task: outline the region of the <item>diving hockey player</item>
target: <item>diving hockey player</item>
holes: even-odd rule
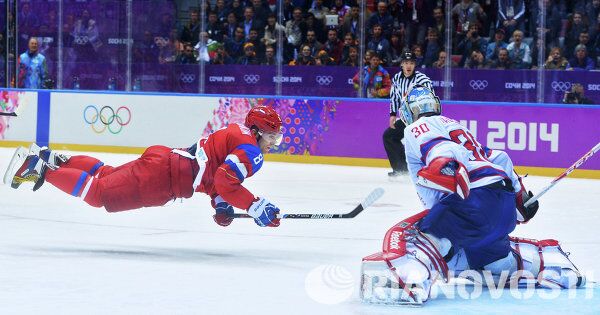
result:
[[[282,137],[281,128],[282,124],[280,116],[270,107],[256,106],[249,111],[243,124],[232,124],[200,140],[189,148],[175,149],[163,146],[150,146],[138,159],[117,167],[108,166],[95,158],[83,155],[68,157],[45,148],[40,149],[34,143],[28,152],[25,148],[18,148],[15,153],[4,177],[4,182],[16,189],[24,182],[34,182],[34,192],[46,181],[63,191],[74,196],[79,197],[91,206],[104,208],[109,212],[115,212],[153,206],[161,206],[176,198],[190,198],[194,192],[204,192],[212,198],[211,204],[215,210],[214,221],[222,226],[228,226],[232,221],[233,207],[247,210],[258,225],[276,227],[280,223],[278,218],[279,208],[264,198],[255,196],[242,186],[244,180],[259,171],[263,163],[263,154],[268,152],[273,146],[280,144]]]
[[[532,240],[509,237],[517,221],[526,222],[534,216],[538,207],[537,202],[525,208],[524,203],[532,196],[531,192],[527,193],[513,169],[512,163],[506,153],[482,147],[468,130],[456,121],[441,115],[441,106],[438,98],[427,87],[417,86],[408,93],[400,110],[402,119],[405,123],[406,155],[409,172],[421,200],[426,210],[403,221],[392,227],[384,238],[383,251],[363,258],[361,289],[361,297],[365,302],[420,305],[428,299],[431,287],[439,277],[447,281],[451,271],[458,273],[465,270],[488,271],[496,281],[502,272],[507,273],[518,283],[524,270],[530,272],[536,280],[536,285],[554,288],[570,288],[582,286],[586,279],[571,262],[555,240]]]

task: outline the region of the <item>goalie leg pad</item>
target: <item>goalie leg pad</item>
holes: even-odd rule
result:
[[[403,221],[392,227],[387,233],[384,240],[383,251],[363,258],[360,295],[363,302],[381,304],[420,305],[428,299],[431,287],[438,278],[442,278],[447,282],[448,268],[437,246],[442,243],[445,248],[449,244],[447,240],[441,240],[423,233],[415,226],[418,221],[428,213],[424,211]]]
[[[537,240],[522,238],[510,237],[511,246],[519,257],[522,265],[522,270],[529,271],[536,279],[537,285],[548,288],[556,288],[567,289],[581,287],[585,285],[586,281],[585,277],[568,258],[568,254],[564,252],[557,241],[552,239],[542,240]]]

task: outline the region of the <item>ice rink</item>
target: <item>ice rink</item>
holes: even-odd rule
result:
[[[285,220],[279,228],[259,228],[252,220],[240,219],[227,228],[216,225],[211,218],[213,212],[207,196],[199,194],[182,202],[178,200],[161,207],[111,214],[61,192],[47,184],[34,194],[29,186],[16,190],[0,185],[0,314],[399,314],[445,314],[494,313],[505,314],[600,313],[600,290],[590,283],[588,287],[548,298],[545,292],[537,292],[530,298],[514,297],[505,289],[498,298],[485,291],[473,299],[439,297],[429,301],[421,308],[405,308],[365,305],[359,301],[358,292],[361,258],[380,249],[384,234],[390,226],[420,210],[420,204],[407,177],[403,182],[388,182],[385,169],[266,162],[259,173],[244,183],[254,194],[267,197],[285,212],[345,212],[351,210],[374,188],[383,187],[387,193],[371,207],[354,219],[342,220]],[[564,250],[571,253],[571,260],[589,277],[600,274],[600,233],[600,181],[567,178],[542,198],[540,210],[531,223],[517,228],[513,235],[532,238],[554,238],[560,241]],[[108,164],[116,165],[135,159],[134,155],[94,154]],[[551,181],[546,177],[527,177],[524,183],[535,193]],[[333,277],[338,282],[332,293],[314,286],[314,282]],[[1,148],[0,153],[0,169],[3,174],[14,149]]]

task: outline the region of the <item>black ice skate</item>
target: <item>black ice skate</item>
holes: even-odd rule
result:
[[[48,164],[53,167],[57,167],[64,163],[68,161],[69,156],[62,154],[56,152],[51,150],[46,146],[40,147],[35,143],[32,143],[29,148],[29,155],[35,155],[39,156],[42,160]]]
[[[23,148],[18,148],[9,165],[9,167],[4,177],[5,184],[7,184],[9,178],[13,178],[10,181],[11,187],[15,189],[19,188],[22,183],[27,182],[31,182],[34,184],[33,191],[38,190],[44,182],[45,177],[45,173],[48,168],[48,164],[46,163],[36,155],[25,155],[22,153],[27,151]]]

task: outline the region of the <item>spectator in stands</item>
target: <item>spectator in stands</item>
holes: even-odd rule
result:
[[[350,47],[358,45],[357,44],[357,42],[351,32],[347,32],[344,36],[343,46],[341,59],[344,60],[348,59],[349,51]]]
[[[278,37],[281,32],[283,40],[285,36],[285,28],[277,22],[277,18],[275,14],[270,14],[267,20],[267,24],[264,30],[264,35],[262,39],[263,44],[266,45],[276,46],[277,44]],[[285,43],[285,39],[283,42]]]
[[[244,19],[244,9],[242,5],[241,0],[232,0],[230,6],[229,10],[235,14],[237,20],[240,21]]]
[[[219,43],[216,48],[215,53],[212,59],[211,60],[211,64],[220,65],[231,64],[235,63],[235,62],[228,54],[223,44]]]
[[[401,1],[395,0],[389,0],[387,10],[392,17],[395,22],[394,21],[394,26],[398,26],[396,24],[400,17],[402,13],[402,3],[399,2]]]
[[[273,46],[267,45],[265,49],[265,56],[261,63],[261,65],[267,65],[272,66],[277,64],[275,56],[275,50]]]
[[[244,53],[244,55],[238,58],[236,64],[245,65],[256,65],[260,64],[260,60],[257,57],[256,50],[254,44],[248,42],[243,45]]]
[[[442,7],[437,7],[433,9],[433,20],[432,24],[433,26],[437,31],[439,36],[443,38],[445,35],[446,25],[445,14]]]
[[[464,68],[467,69],[481,69],[485,68],[485,59],[483,54],[480,50],[474,49],[471,53],[469,58],[466,60]]]
[[[414,44],[411,50],[415,56],[415,68],[423,68],[425,67],[424,62],[424,56],[423,51],[420,45],[416,44]]]
[[[559,36],[562,26],[562,18],[559,6],[554,1],[548,0],[544,0],[543,3],[546,9],[545,22],[544,26],[540,25],[542,15],[539,7],[538,6],[538,1],[530,1],[531,8],[530,29],[533,34],[535,29],[537,31],[536,35],[541,33],[545,34],[546,49],[559,46]]]
[[[302,36],[303,30],[306,26],[303,20],[303,12],[301,7],[295,7],[293,13],[293,20],[288,21],[286,24],[285,31],[288,43],[295,48],[299,47],[302,42]]]
[[[475,23],[469,25],[469,30],[466,34],[461,42],[457,45],[457,50],[462,56],[459,66],[464,66],[466,60],[470,55],[473,50],[477,50],[484,54],[486,50],[487,41],[480,36],[479,31],[479,25]]]
[[[177,56],[176,63],[181,64],[195,64],[198,62],[197,61],[194,55],[194,49],[192,45],[190,44],[184,44],[184,48],[182,52]]]
[[[368,50],[364,53],[363,60],[364,64],[368,65],[370,62],[372,56],[375,52],[372,50]]]
[[[311,56],[316,56],[319,51],[323,49],[323,46],[317,39],[315,31],[311,29],[309,29],[306,33],[306,40],[303,45],[304,46],[309,46],[311,50]]]
[[[315,17],[312,13],[308,13],[305,18],[306,30],[314,30],[316,37],[317,41],[322,42],[326,41],[326,36],[325,29],[324,25],[321,20],[315,18]]]
[[[350,8],[350,13],[345,16],[344,22],[342,26],[342,30],[344,34],[348,33],[348,32],[352,33],[355,38],[359,35],[358,31],[360,30],[360,8],[355,5]]]
[[[486,48],[486,52],[485,56],[488,61],[494,60],[498,58],[498,52],[501,48],[505,48],[509,45],[504,41],[505,37],[505,32],[503,28],[499,28],[495,30],[494,41],[490,43],[487,44]]]
[[[156,43],[152,34],[149,30],[145,30],[143,36],[142,40],[135,41],[133,44],[133,63],[157,63],[159,54],[159,48]]]
[[[431,67],[433,63],[438,58],[439,52],[444,48],[440,44],[438,34],[436,28],[429,27],[428,30],[427,41],[425,45],[424,62],[425,67]]]
[[[91,18],[90,14],[88,10],[83,10],[80,18],[75,22],[74,27],[71,33],[73,37],[73,46],[78,59],[85,58],[93,62],[99,49],[103,44],[99,37],[98,27],[95,20]]]
[[[575,82],[572,86],[571,91],[566,91],[563,99],[563,103],[568,104],[591,104],[595,103],[591,100],[585,97],[584,93],[584,89],[582,85]]]
[[[502,28],[510,34],[517,30],[524,31],[525,5],[524,0],[498,0],[497,3],[498,8],[497,12],[497,16],[496,29]]]
[[[23,88],[36,89],[40,89],[44,88],[44,84],[48,76],[46,58],[38,50],[39,43],[36,37],[30,37],[28,43],[28,50],[19,56],[18,65],[19,70],[18,77],[18,87]]]
[[[427,25],[430,24],[429,18],[432,12],[428,5],[430,1],[420,0],[414,0],[412,1],[404,1],[403,12],[400,19],[404,24],[404,28],[405,32],[404,37],[406,47],[410,47],[415,43],[419,45],[424,45],[427,29]]]
[[[582,45],[586,46],[588,52],[588,56],[593,59],[596,59],[596,55],[594,51],[592,49],[593,43],[590,42],[590,37],[588,32],[582,32],[579,34],[579,38],[578,45]]]
[[[568,64],[568,63],[567,59],[563,56],[562,55],[561,49],[559,47],[555,47],[551,49],[551,50],[547,60],[544,66],[545,69],[552,70],[565,70]]]
[[[390,43],[390,49],[391,59],[392,60],[387,63],[389,66],[400,66],[401,60],[401,56],[404,51],[404,43],[402,39],[402,35],[401,31],[394,31],[391,36]]]
[[[339,40],[337,30],[335,29],[329,29],[328,32],[328,39],[325,43],[323,48],[327,51],[328,55],[334,60],[336,64],[340,64],[342,61],[342,54],[344,46],[343,42]]]
[[[307,45],[302,45],[301,49],[301,53],[299,54],[298,58],[289,63],[291,64],[289,65],[315,65],[315,60],[312,55],[311,51],[311,47]]]
[[[235,13],[231,12],[227,14],[227,22],[223,25],[224,35],[224,40],[225,42],[235,37],[235,32],[237,28],[238,24],[238,21],[236,17]]]
[[[368,42],[367,47],[368,50],[372,50],[384,60],[380,60],[382,64],[386,64],[392,60],[389,41],[383,37],[383,31],[381,25],[375,24],[373,27],[371,40]]]
[[[223,24],[218,21],[217,13],[213,11],[208,13],[208,22],[206,26],[206,31],[208,34],[210,39],[211,39],[218,42],[223,42],[224,35],[224,31],[222,25]]]
[[[23,47],[28,45],[28,39],[33,36],[38,35],[37,32],[40,25],[40,19],[31,9],[30,4],[24,1],[19,1],[19,3],[22,3],[21,7],[17,14],[18,20],[18,30],[19,34],[18,39],[18,47]],[[3,11],[5,11],[5,5],[3,5]]]
[[[259,61],[263,59],[264,58],[265,46],[262,41],[258,36],[259,36],[258,30],[255,29],[251,29],[250,32],[249,37],[246,42],[247,43],[252,43],[254,46],[256,57]]]
[[[595,66],[594,60],[587,56],[587,49],[585,45],[581,45],[576,46],[575,50],[574,57],[570,59],[568,64],[566,70],[593,70]]]
[[[349,49],[348,57],[344,60],[343,65],[345,66],[358,67],[359,65],[359,58],[358,47],[354,46],[350,46]]]
[[[160,36],[166,36],[175,25],[174,21],[173,20],[173,15],[169,13],[163,13],[161,17],[160,23],[158,25],[156,29],[155,34],[157,34]]]
[[[283,22],[284,26],[289,20],[290,22],[293,18],[293,12],[295,8],[294,4],[293,4],[292,0],[283,0]],[[277,1],[277,5],[280,5],[280,1]],[[274,11],[278,13],[278,9]]]
[[[488,60],[488,68],[493,69],[512,69],[513,67],[509,57],[509,53],[507,49],[505,48],[499,48],[497,58],[494,60]]]
[[[215,48],[218,43],[215,41],[209,38],[209,34],[206,32],[201,32],[199,35],[199,40],[195,46],[194,45],[194,50],[196,53],[197,58],[196,59],[197,62],[210,62],[210,56],[209,51]]]
[[[391,86],[390,74],[380,65],[381,60],[379,56],[376,52],[372,52],[369,64],[364,66],[362,79],[363,85],[363,95],[368,98],[385,98],[389,97]],[[354,88],[359,91],[360,88],[360,70],[353,78]]]
[[[200,28],[199,14],[197,10],[191,10],[190,13],[190,19],[188,23],[184,26],[180,38],[182,42],[188,43],[193,46],[197,43],[199,38]]]
[[[588,23],[589,21],[589,26],[590,30],[595,29],[597,29],[598,25],[598,20],[597,18],[600,14],[600,0],[591,0],[593,1],[587,3],[586,8],[584,12],[586,12]],[[592,37],[595,35],[590,32],[590,36]]]
[[[256,19],[261,25],[265,25],[267,21],[268,16],[271,14],[271,11],[267,4],[261,0],[252,0],[252,4],[254,11],[254,15]]]
[[[474,24],[481,25],[485,23],[487,17],[481,6],[477,3],[472,0],[463,0],[454,6],[451,12],[455,27],[454,28],[456,35],[454,39],[459,44],[467,35],[470,31],[470,26]]]
[[[179,39],[179,31],[175,28],[171,30],[168,40],[162,37],[155,37],[155,42],[159,49],[159,63],[161,64],[174,63],[179,55],[183,49],[183,45]]]
[[[379,1],[377,4],[377,12],[370,16],[368,20],[367,27],[367,33],[372,34],[374,26],[377,25],[381,26],[383,31],[383,37],[388,38],[390,37],[393,27],[394,22],[393,18],[387,9],[387,3],[384,1]]]
[[[446,51],[440,51],[438,55],[438,58],[432,65],[433,68],[440,69],[445,68],[446,61],[447,59],[447,55]],[[450,67],[457,67],[457,63],[453,61],[450,58]]]
[[[317,54],[317,55],[315,59],[315,64],[319,66],[331,66],[336,65],[336,63],[334,59],[330,57],[326,50],[320,50]]]
[[[216,4],[214,10],[217,15],[217,19],[222,26],[227,22],[228,15],[230,11],[226,6],[225,4],[225,0],[216,0]]]
[[[574,55],[573,54],[575,46],[578,45],[580,33],[584,32],[588,32],[588,27],[587,22],[583,20],[583,15],[579,12],[574,12],[566,27],[564,43],[566,55],[567,59]]]
[[[337,13],[339,17],[343,18],[347,15],[346,14],[350,12],[350,6],[346,5],[347,4],[343,1],[345,0],[335,0],[334,3],[333,7],[331,8],[332,12],[334,9]]]
[[[531,65],[531,52],[530,48],[527,44],[523,42],[523,32],[519,30],[513,31],[513,41],[506,47],[509,52],[509,57],[515,69],[528,69]]]
[[[313,7],[307,11],[315,16],[314,17],[324,23],[325,17],[329,12],[329,8],[325,6],[323,6],[323,0],[314,0]]]
[[[263,30],[264,26],[261,22],[261,21],[255,18],[255,13],[253,7],[246,7],[244,10],[244,19],[240,24],[243,28],[246,39],[249,37],[251,28],[252,29],[258,29]]]
[[[245,41],[244,30],[242,26],[238,26],[235,31],[234,37],[228,40],[225,44],[225,48],[228,54],[235,60],[242,56],[243,52],[243,45]]]

